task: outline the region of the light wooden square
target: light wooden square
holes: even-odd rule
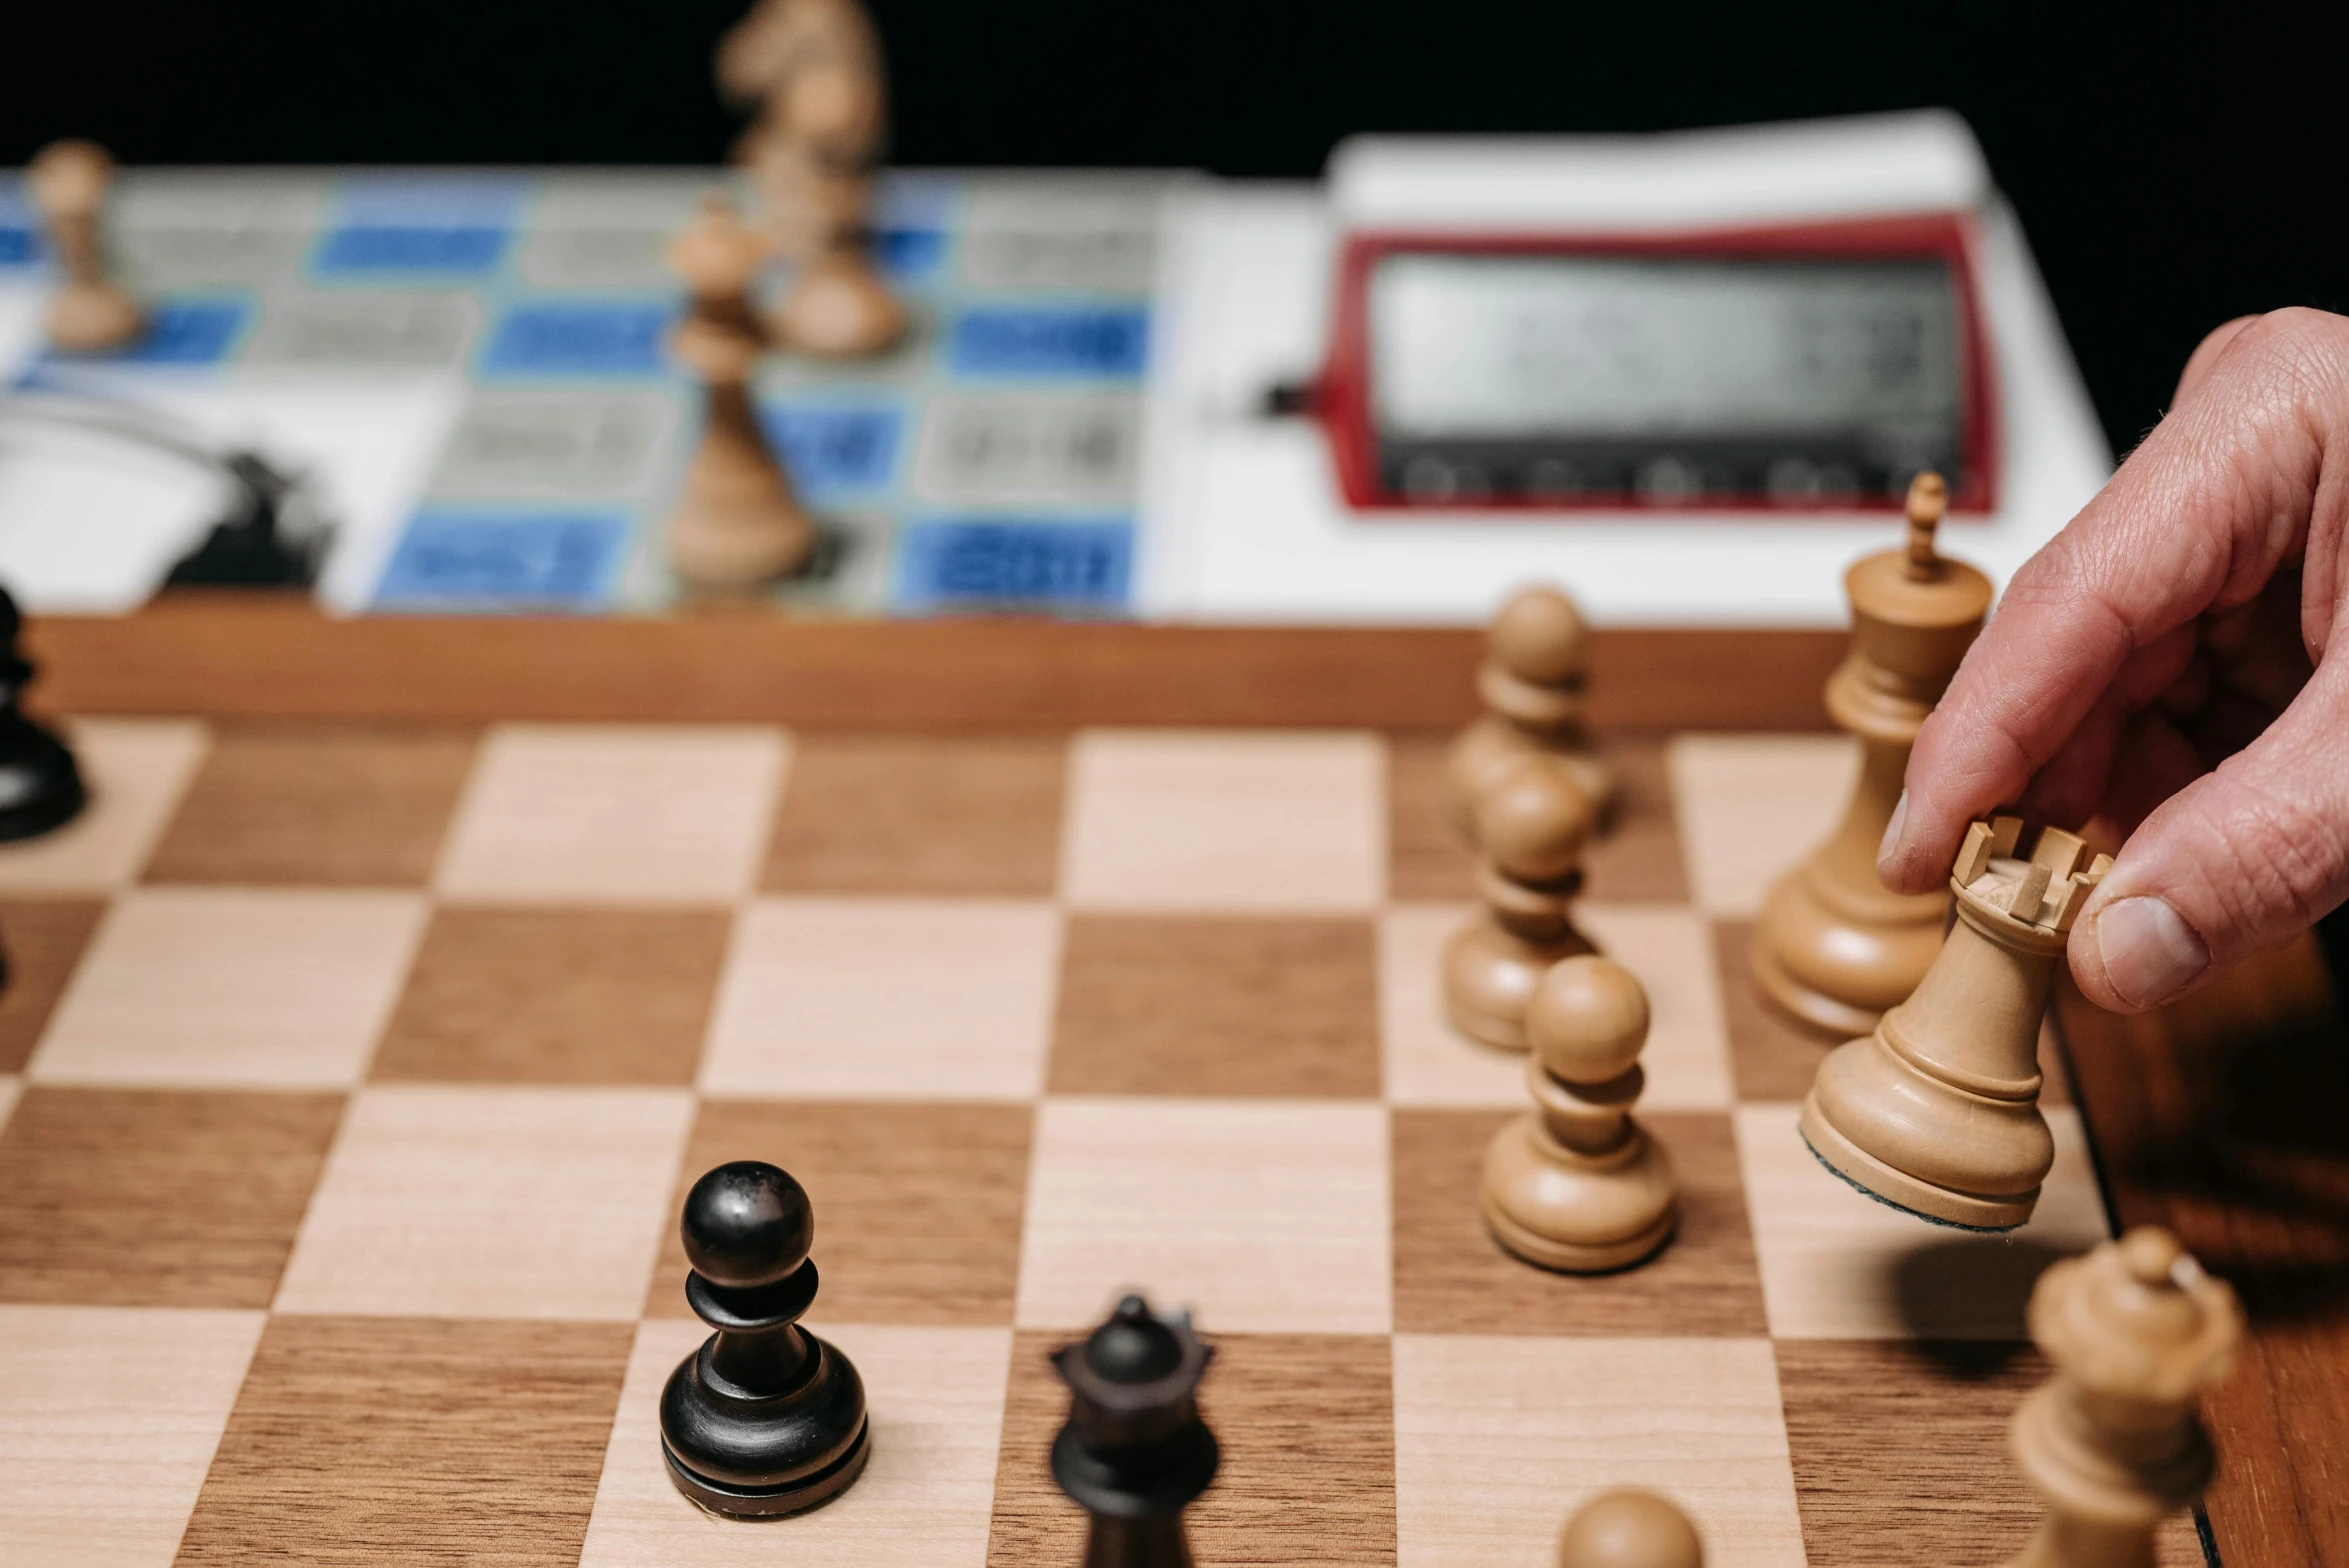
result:
[[[1041,1091],[1061,943],[1061,916],[1052,904],[1037,901],[864,898],[767,898],[739,914],[700,1071],[704,1093],[753,1097],[905,1099],[1029,1099]]]
[[[1731,1102],[1727,1033],[1707,928],[1701,917],[1679,905],[1586,903],[1577,906],[1576,920],[1603,952],[1632,970],[1650,994],[1651,1030],[1641,1060],[1647,1079],[1639,1107],[1649,1110],[1723,1109]],[[1388,909],[1380,926],[1380,1007],[1386,1098],[1395,1105],[1524,1108],[1524,1056],[1470,1042],[1453,1031],[1443,1016],[1442,961],[1445,944],[1474,914],[1469,905],[1401,905]]]
[[[1370,1102],[1150,1098],[1049,1098],[1040,1108],[1032,1157],[1016,1313],[1019,1327],[1072,1330],[1092,1326],[1125,1289],[1143,1287],[1162,1305],[1194,1308],[1205,1333],[1380,1333],[1391,1325],[1391,1240],[1385,1108]]]
[[[91,798],[77,819],[49,835],[0,846],[0,891],[104,893],[135,882],[209,744],[207,726],[193,720],[80,720],[65,727]]]
[[[266,1319],[257,1311],[0,1305],[0,1560],[15,1568],[166,1568],[174,1558]]]
[[[357,1082],[397,994],[425,920],[421,894],[386,890],[145,888],[118,897],[99,926],[27,1069],[32,1081],[165,1087],[332,1088]]]
[[[1772,1347],[1763,1339],[1407,1335],[1394,1338],[1398,1568],[1468,1568],[1552,1562],[1557,1538],[1571,1512],[1598,1491],[1631,1485],[1664,1494],[1688,1512],[1705,1540],[1707,1568],[1803,1568],[1805,1556]]]
[[[1667,764],[1686,865],[1699,909],[1716,916],[1746,918],[1758,912],[1772,885],[1829,835],[1851,797],[1860,761],[1857,743],[1843,736],[1687,735],[1673,738],[1667,749]]]
[[[809,1324],[851,1358],[867,1390],[872,1449],[866,1470],[848,1490],[823,1508],[768,1526],[720,1520],[690,1504],[673,1485],[662,1458],[657,1411],[660,1391],[669,1374],[709,1333],[700,1323],[657,1319],[640,1325],[580,1561],[583,1568],[755,1568],[786,1562],[837,1568],[980,1568],[985,1563],[1012,1336],[1008,1329]]]
[[[1385,1098],[1394,1105],[1517,1108],[1527,1105],[1523,1055],[1470,1042],[1451,1028],[1444,1015],[1443,956],[1446,944],[1474,913],[1468,904],[1404,904],[1389,907],[1380,918],[1378,956],[1380,1033]]]
[[[746,726],[575,726],[505,725],[488,732],[436,869],[436,885],[449,897],[481,900],[667,903],[726,902],[750,893],[787,765],[789,743],[781,730]]]
[[[1084,732],[1071,747],[1071,779],[1062,861],[1062,892],[1072,904],[1086,909],[1176,912],[1367,912],[1380,901],[1385,877],[1384,751],[1376,736],[1349,732],[1241,733],[1136,731]]]
[[[278,1311],[387,1316],[579,1320],[636,1318],[649,1281],[692,1108],[687,1091],[651,1089],[377,1086],[354,1094],[279,1288]]]
[[[2108,1229],[2077,1112],[2068,1107],[2044,1107],[2055,1140],[2056,1158],[2031,1221],[2010,1236],[1971,1233],[1933,1224],[1865,1196],[1822,1166],[1800,1137],[1798,1104],[1743,1105],[1736,1113],[1737,1139],[1771,1331],[1778,1338],[1899,1338],[2025,1340],[2024,1310],[2031,1285],[2049,1261],[2086,1250],[2107,1236]]]

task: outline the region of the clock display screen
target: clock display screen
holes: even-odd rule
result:
[[[1422,501],[1612,495],[1662,504],[1709,496],[1756,496],[1798,505],[1897,493],[1919,467],[1939,467],[1956,479],[1962,443],[1961,323],[1949,266],[1937,260],[1756,260],[1402,252],[1381,258],[1369,276],[1370,404],[1382,478],[1389,490]]]

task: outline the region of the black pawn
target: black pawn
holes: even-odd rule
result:
[[[865,1395],[857,1371],[839,1350],[795,1325],[818,1293],[818,1271],[808,1259],[814,1231],[806,1191],[786,1172],[760,1161],[736,1161],[714,1168],[697,1181],[685,1200],[681,1229],[691,1272],[685,1290],[693,1311],[716,1332],[668,1380],[659,1406],[663,1451],[672,1480],[687,1497],[712,1513],[741,1518],[779,1517],[813,1508],[848,1488],[870,1456]]]
[[[78,815],[88,798],[74,758],[56,734],[22,714],[20,707],[22,692],[35,672],[18,647],[23,619],[12,597],[0,588],[0,841],[22,840],[50,832]]]
[[[1186,1313],[1160,1318],[1139,1295],[1129,1295],[1085,1341],[1062,1348],[1051,1359],[1072,1393],[1071,1414],[1052,1445],[1052,1471],[1058,1486],[1090,1514],[1084,1568],[1193,1568],[1181,1512],[1211,1484],[1219,1463],[1219,1446],[1197,1411],[1195,1392],[1213,1352],[1193,1332]]]

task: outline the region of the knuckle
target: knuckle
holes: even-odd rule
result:
[[[2076,601],[2087,575],[2079,551],[2066,536],[2060,536],[2016,570],[1999,601],[1998,616],[2005,617],[2037,612],[2061,613],[2069,610]]]
[[[2239,777],[2225,780],[2224,800],[2198,824],[2205,849],[2205,893],[2230,929],[2245,943],[2284,933],[2276,928],[2281,920],[2294,932],[2312,923],[2336,901],[2349,874],[2349,848],[2341,828],[2318,811],[2257,782]]]
[[[2337,313],[2313,307],[2293,305],[2262,313],[2252,318],[2249,330],[2315,346],[2327,345],[2338,346],[2349,345],[2349,318]]]
[[[2287,403],[2312,394],[2338,396],[2349,391],[2349,317],[2308,307],[2292,306],[2265,313],[2249,322],[2228,348],[2227,358]]]

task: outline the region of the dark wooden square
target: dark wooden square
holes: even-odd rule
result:
[[[2021,1549],[2043,1511],[2012,1458],[2007,1433],[2015,1409],[2050,1373],[2045,1360],[2025,1345],[1978,1342],[1779,1341],[1774,1347],[1807,1555],[1812,1568],[1872,1568],[2006,1562]],[[2200,1568],[2204,1561],[2189,1515],[2169,1520],[2158,1541],[2160,1568]]]
[[[373,1065],[376,1079],[624,1084],[688,1084],[694,1078],[729,936],[732,914],[723,910],[594,910],[441,906],[435,911]]]
[[[328,1564],[475,1562],[570,1568],[582,1549],[633,1335],[629,1324],[280,1316],[267,1324],[180,1547],[180,1564],[276,1561]]]
[[[340,1095],[110,1090],[29,1085],[0,1135],[0,1301],[262,1309],[270,1304],[340,1116]]]
[[[1186,1514],[1193,1552],[1201,1563],[1381,1568],[1396,1561],[1391,1352],[1386,1336],[1227,1335],[1208,1333],[1216,1351],[1199,1394],[1200,1409],[1221,1444],[1222,1466],[1213,1486]],[[990,1568],[1082,1560],[1086,1516],[1052,1483],[1049,1446],[1068,1409],[1068,1393],[1046,1359],[1052,1350],[1078,1336],[1023,1332],[1015,1336],[988,1554]]]
[[[1069,919],[1048,1079],[1052,1093],[1373,1097],[1380,1093],[1375,930],[1366,920],[1077,916]]]
[[[1484,1151],[1494,1133],[1517,1112],[1397,1108],[1392,1115],[1395,1326],[1398,1332],[1484,1334],[1677,1335],[1763,1335],[1768,1329],[1729,1117],[1715,1114],[1659,1113],[1640,1118],[1673,1158],[1682,1214],[1677,1235],[1656,1258],[1627,1270],[1596,1276],[1552,1273],[1519,1260],[1492,1238],[1482,1219],[1479,1192]]]
[[[1603,736],[1602,754],[1615,771],[1619,789],[1618,801],[1605,827],[1585,854],[1586,897],[1598,901],[1629,902],[1684,902],[1689,894],[1676,816],[1665,764],[1663,740],[1649,736]]]
[[[802,735],[797,739],[785,794],[769,847],[763,883],[769,891],[928,894],[1049,895],[1056,885],[1066,747],[1062,737],[955,737]]]
[[[21,898],[0,901],[0,954],[5,956],[6,982],[0,989],[0,1073],[16,1073],[26,1064],[106,906],[98,900]]]
[[[471,731],[303,724],[224,728],[215,739],[147,867],[146,881],[187,883],[418,886],[428,880],[476,748]]]
[[[1446,758],[1455,732],[1408,731],[1394,734],[1388,739],[1389,893],[1395,900],[1448,901],[1473,897],[1473,853],[1463,833],[1450,820]]]
[[[677,1213],[685,1191],[705,1170],[734,1159],[764,1159],[787,1170],[806,1187],[815,1213],[820,1318],[857,1322],[1001,1326],[1012,1322],[1032,1125],[1028,1105],[710,1101],[701,1105],[670,1206]],[[646,1305],[650,1316],[688,1316],[683,1287],[687,1269],[676,1227],[669,1225]]]
[[[1733,1082],[1740,1101],[1800,1101],[1807,1095],[1821,1059],[1839,1041],[1792,1020],[1767,999],[1749,966],[1754,927],[1750,921],[1712,921],[1713,946],[1729,1042]]]

